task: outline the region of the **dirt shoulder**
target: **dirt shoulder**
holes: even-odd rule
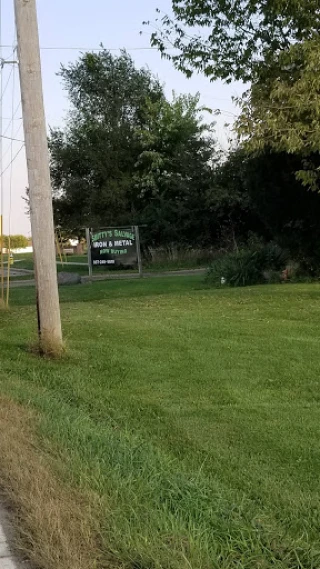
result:
[[[61,485],[55,477],[44,452],[39,449],[34,433],[37,418],[24,408],[5,398],[0,397],[0,468],[1,502],[5,500],[10,509],[10,524],[6,511],[2,511],[2,519],[5,524],[10,544],[23,560],[28,560],[29,564],[17,565],[18,569],[44,569],[95,569],[101,566],[99,562],[99,531],[94,525],[90,513],[93,503],[91,499]]]

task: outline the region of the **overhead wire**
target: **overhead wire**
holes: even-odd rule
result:
[[[4,96],[8,88],[13,71],[13,66],[12,66],[6,83],[4,88],[2,89],[1,94],[1,100],[3,103]],[[3,61],[4,61],[1,57],[1,68],[3,72]]]
[[[22,116],[17,117],[18,112],[21,108],[21,99],[19,96],[19,101],[12,112],[11,108],[11,117],[7,126],[2,135],[1,134],[2,139],[12,141],[19,142],[23,145],[19,150],[16,156],[17,157],[20,153],[24,145],[24,140],[17,138],[23,125]],[[7,148],[2,155],[2,165],[4,162],[4,158],[7,156],[11,149],[11,143]],[[14,132],[13,130],[15,125],[15,121],[19,121],[18,127]],[[12,55],[15,55],[17,50],[16,45],[13,50]],[[7,171],[11,164],[10,164],[4,169],[2,174]],[[11,126],[11,136],[6,136],[10,128]],[[15,64],[16,63],[12,62],[12,69],[15,69]],[[13,157],[13,161],[16,159]]]
[[[8,165],[2,170],[1,175],[4,175],[15,161],[23,149],[25,145],[25,143],[23,143],[19,149],[15,154]]]
[[[16,108],[10,120],[10,121],[2,135],[3,137],[4,138],[6,134],[9,130],[12,122],[14,121],[17,114],[21,107],[21,101],[19,101],[19,103]]]
[[[13,141],[24,143],[24,141],[23,140],[12,137],[4,136],[6,135],[1,135],[1,138],[8,140]],[[12,125],[14,125],[13,121],[12,120]]]
[[[12,53],[10,54],[11,55],[5,58],[3,58],[3,61],[6,62],[13,58],[13,57],[15,53],[15,48],[14,46]],[[1,46],[4,47],[6,46]],[[9,45],[8,47],[10,47]]]
[[[148,46],[136,47],[108,48],[104,46],[96,47],[93,48],[89,47],[65,46],[43,46],[39,48],[42,51],[90,51],[101,51],[105,50],[110,51],[123,51],[121,50],[130,51],[159,51],[157,47]],[[5,49],[12,46],[6,45],[0,46]],[[170,51],[176,48],[168,48]]]
[[[4,131],[0,135],[1,140],[0,144],[2,148],[2,140],[6,140],[10,141],[10,144],[6,150],[2,152],[1,161],[0,179],[8,171],[24,147],[24,140],[17,138],[22,126],[22,117],[17,118],[20,122],[18,128],[14,131],[15,124],[14,121],[21,107],[21,101],[20,97],[17,105],[15,105],[15,89],[16,85],[15,76],[15,69],[17,62],[13,61],[10,61],[11,68],[8,80],[0,98],[0,100],[3,104],[3,96],[12,76],[12,90],[11,113],[11,118],[9,119],[9,123]],[[13,142],[21,142],[21,147],[13,156]],[[6,167],[3,167],[5,158],[9,152],[11,152],[10,161]],[[16,38],[11,46],[12,51],[12,55],[16,55]],[[11,136],[7,136],[6,134],[9,130],[11,126]]]
[[[23,142],[24,145],[24,141],[19,139],[17,139],[17,137],[19,133],[22,128],[23,124],[22,119],[20,119],[20,124],[17,130],[15,131],[13,139],[19,142]],[[10,150],[10,146],[8,146],[6,150],[3,153],[3,160],[6,157]]]
[[[158,48],[150,46],[143,47],[121,48],[106,48],[102,46],[95,48],[82,47],[70,46],[48,46],[39,48],[43,51],[56,51],[54,50],[63,51],[102,51],[106,49],[108,51],[119,51],[123,50],[130,51],[151,51],[158,50]]]

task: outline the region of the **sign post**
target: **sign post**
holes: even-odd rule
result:
[[[92,274],[92,267],[91,248],[91,235],[90,230],[88,227],[86,230],[86,235],[87,249],[88,265],[89,277],[91,280]]]
[[[139,226],[136,226],[134,227],[136,242],[137,258],[138,262],[138,266],[139,274],[140,278],[143,278],[142,263],[141,252],[140,239]]]

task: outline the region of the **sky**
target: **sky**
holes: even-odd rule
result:
[[[171,0],[92,0],[37,0],[45,109],[48,126],[62,126],[68,110],[68,101],[57,74],[61,63],[66,64],[76,60],[81,52],[87,49],[99,48],[101,43],[116,54],[120,48],[125,48],[129,51],[138,67],[148,67],[165,85],[166,93],[170,97],[173,90],[177,93],[201,93],[201,103],[213,109],[222,109],[222,115],[216,118],[216,135],[219,143],[223,149],[227,149],[230,131],[224,128],[224,122],[230,122],[236,110],[231,97],[241,95],[241,84],[224,85],[220,82],[212,82],[200,75],[195,75],[189,80],[181,72],[177,71],[169,61],[163,60],[157,50],[145,49],[150,47],[150,29],[142,25],[143,21],[155,21],[157,7],[164,13],[170,13]],[[4,232],[14,234],[21,233],[30,236],[30,225],[23,199],[27,182],[26,160],[23,145],[23,134],[17,66],[6,64],[3,71],[3,136],[18,139],[15,143],[3,137],[3,198]],[[14,43],[14,29],[13,0],[0,0],[2,4],[2,40],[2,58],[12,60],[12,47]]]

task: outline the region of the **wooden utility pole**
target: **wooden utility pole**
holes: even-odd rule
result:
[[[47,137],[42,87],[39,39],[36,5],[36,0],[14,0],[17,35],[19,68],[23,117],[30,195],[30,211],[36,285],[40,348],[44,354],[56,354],[62,350],[62,337],[57,277],[52,198]]]

